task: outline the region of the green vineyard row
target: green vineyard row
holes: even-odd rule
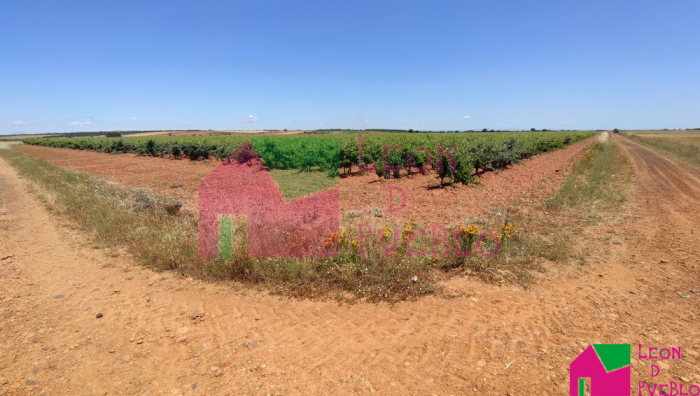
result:
[[[428,167],[438,172],[441,179],[449,176],[455,181],[467,183],[475,172],[501,168],[537,154],[559,149],[593,135],[593,132],[515,132],[511,133],[412,133],[366,134],[349,133],[297,136],[254,137],[242,136],[135,137],[131,138],[90,137],[86,138],[36,138],[23,140],[25,144],[113,153],[132,153],[140,155],[196,159],[214,158],[225,159],[243,142],[249,139],[268,168],[279,169],[324,170],[334,177],[341,171],[348,173],[359,166],[364,165],[383,177],[398,177],[402,174],[427,171]]]

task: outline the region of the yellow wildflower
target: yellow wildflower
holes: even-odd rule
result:
[[[512,238],[514,232],[515,226],[515,225],[511,223],[512,224],[508,224],[503,227],[503,234],[506,239],[508,239]]]
[[[479,232],[479,227],[475,224],[471,224],[467,227],[461,230],[461,234],[464,236],[474,236],[478,234]]]
[[[383,230],[383,236],[388,239],[391,235],[391,229],[389,227],[385,227]]]

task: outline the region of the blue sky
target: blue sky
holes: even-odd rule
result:
[[[438,1],[81,1],[3,0],[0,7],[0,134],[69,131],[153,129],[213,129],[410,128],[422,130],[518,129],[681,128],[700,126],[700,1],[595,1]]]

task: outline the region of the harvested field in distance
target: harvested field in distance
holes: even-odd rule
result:
[[[266,135],[289,134],[298,134],[308,132],[310,131],[305,130],[274,131],[264,130],[218,130],[196,131],[190,131],[185,130],[181,131],[153,131],[129,134],[128,137],[160,136],[172,136],[176,137],[187,136],[227,135]]]
[[[42,138],[49,137],[52,135],[0,135],[0,141],[19,141],[30,138]]]
[[[663,150],[675,157],[679,159],[687,162],[696,167],[700,168],[700,138],[700,131],[659,131],[653,132],[644,131],[640,132],[626,132],[625,135],[640,143]]]

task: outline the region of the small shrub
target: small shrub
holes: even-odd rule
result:
[[[251,142],[247,140],[241,144],[230,156],[241,164],[246,163],[251,166],[252,162],[251,161],[257,157],[256,151]]]

